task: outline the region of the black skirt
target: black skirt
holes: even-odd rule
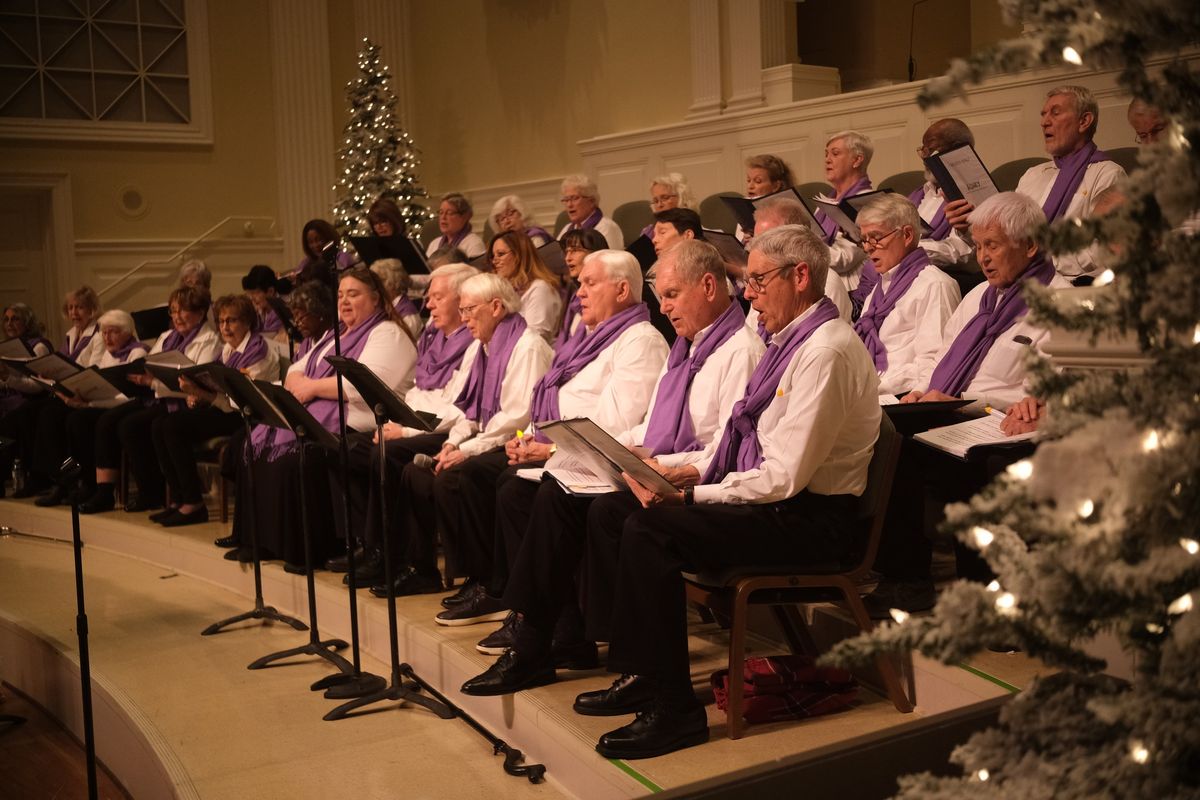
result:
[[[238,475],[233,534],[242,546],[250,546],[251,525],[257,534],[262,560],[279,559],[298,565],[305,563],[301,507],[304,502],[312,545],[312,565],[318,566],[341,549],[335,536],[328,478],[328,455],[318,447],[309,447],[306,451],[302,486],[299,451],[293,448],[271,462],[262,457],[243,465]]]

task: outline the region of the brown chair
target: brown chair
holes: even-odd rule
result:
[[[228,488],[230,483],[220,472],[221,464],[226,450],[231,440],[231,436],[218,436],[201,443],[196,447],[197,467],[212,470],[215,474],[215,479],[217,483],[220,520],[222,524],[227,523],[229,516],[229,495]]]
[[[729,739],[737,739],[743,735],[743,683],[739,678],[743,672],[748,611],[749,604],[770,605],[793,651],[814,654],[815,646],[801,616],[793,612],[796,605],[840,601],[847,607],[860,630],[868,632],[874,627],[859,595],[859,585],[864,582],[877,553],[902,440],[885,412],[881,418],[879,437],[869,466],[866,488],[859,500],[858,522],[866,533],[854,565],[849,569],[841,565],[802,565],[736,566],[712,573],[684,574],[688,601],[728,614],[731,621],[728,666],[730,676],[727,713]],[[901,713],[912,712],[913,706],[902,686],[898,670],[889,656],[876,658],[876,666],[888,697]]]

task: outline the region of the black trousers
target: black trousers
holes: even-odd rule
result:
[[[446,575],[447,579],[472,578],[489,584],[493,574],[496,491],[496,481],[507,468],[507,457],[502,447],[476,456],[435,476],[427,470],[419,470],[411,465],[404,470],[403,481],[409,500],[410,524],[420,527],[436,527],[441,533],[446,559]],[[431,496],[434,502],[431,510],[422,498]]]
[[[121,468],[122,442],[120,434],[120,426],[126,419],[146,412],[157,407],[157,403],[148,406],[137,399],[103,411],[95,422],[94,455],[96,469],[110,469],[115,470]],[[149,447],[148,430],[143,432],[143,436],[146,440],[145,444]]]
[[[171,413],[164,402],[156,401],[152,405],[125,415],[116,426],[123,451],[128,455],[131,469],[137,485],[139,498],[145,502],[160,503],[165,493],[163,471],[159,464],[152,436],[153,424],[161,417]]]
[[[56,480],[61,466],[68,454],[68,443],[66,423],[74,409],[55,399],[42,404],[38,412],[33,434],[34,445],[30,467],[40,480],[51,482]]]
[[[43,409],[51,404],[62,405],[58,400],[43,393],[26,397],[22,403],[0,417],[0,436],[15,440],[15,445],[7,453],[0,464],[0,481],[4,480],[11,472],[12,463],[16,458],[20,458],[31,480],[40,485],[48,476],[41,476],[34,468],[38,446],[34,435],[37,425],[37,421]]]
[[[510,484],[518,481],[532,487],[533,501],[527,504],[529,521],[511,564],[503,598],[509,608],[522,612],[526,623],[547,645],[550,641],[554,628],[568,608],[576,619],[580,601],[578,575],[587,539],[587,515],[594,498],[571,496],[552,480],[544,480],[540,485],[517,479],[501,488],[502,497]],[[506,502],[502,499],[498,503],[498,515],[503,517]],[[526,495],[530,490],[522,488],[519,494]]]
[[[93,485],[95,481],[97,428],[99,421],[106,412],[105,409],[92,408],[72,409],[64,423],[68,452],[82,467],[81,478],[85,484]]]
[[[533,509],[541,484],[517,477],[517,469],[535,468],[545,462],[530,463],[508,467],[496,477],[495,504],[495,522],[493,540],[493,570],[488,586],[489,593],[496,598],[503,595],[533,516]]]
[[[596,498],[586,509],[586,533],[585,554],[580,582],[586,635],[590,641],[611,642],[613,615],[616,603],[616,591],[622,536],[625,520],[643,507],[631,492],[615,492]]]
[[[823,564],[846,561],[859,535],[853,525],[855,498],[848,496],[822,496],[803,492],[790,500],[768,505],[719,505],[642,509],[628,516],[622,525],[618,579],[608,666],[610,671],[649,676],[665,687],[690,687],[683,570],[704,570],[739,564],[804,563]]]
[[[244,426],[239,414],[221,411],[210,406],[194,409],[187,408],[157,416],[151,423],[151,437],[157,460],[171,493],[172,499],[176,504],[197,504],[203,501],[203,486],[199,475],[195,454],[195,446],[214,437],[230,435]]]

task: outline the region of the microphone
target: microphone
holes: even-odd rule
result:
[[[417,467],[433,471],[436,465],[435,459],[430,455],[423,453],[419,453],[414,456],[412,463]]]
[[[322,259],[336,272],[337,245],[339,241],[335,238],[321,247]]]

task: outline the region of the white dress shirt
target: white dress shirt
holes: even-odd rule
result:
[[[561,419],[588,417],[611,435],[617,435],[638,425],[644,418],[660,372],[670,349],[664,339],[650,322],[640,322],[631,326],[573,377],[559,388],[558,400]]]
[[[201,329],[184,350],[183,354],[195,364],[209,363],[216,360],[223,344],[219,334],[210,321],[206,319],[202,324]],[[173,392],[161,381],[154,379],[152,383],[156,397],[181,397],[178,393]],[[163,332],[150,350],[151,355],[162,352],[165,341],[173,329]]]
[[[879,432],[881,410],[878,401],[878,381],[872,360],[855,331],[840,319],[823,324],[795,353],[782,374],[776,395],[758,419],[757,432],[764,459],[757,468],[727,474],[720,483],[695,487],[696,503],[760,504],[785,500],[804,490],[821,495],[861,495],[865,487],[868,467]],[[815,306],[806,310],[771,340],[777,342],[814,312]]]
[[[280,358],[278,352],[267,343],[265,358],[240,369],[250,380],[260,380],[270,382],[277,382],[280,377]],[[244,353],[253,334],[248,332],[236,349],[225,343],[221,349],[220,360],[224,363],[235,352]],[[227,412],[231,411],[235,408],[226,395],[220,395],[213,401],[213,406],[219,410]]]
[[[880,375],[879,393],[891,395],[906,393],[917,386],[920,376],[928,370],[930,375],[941,345],[943,330],[961,299],[958,283],[935,266],[929,265],[923,269],[880,326],[879,336],[887,350],[888,369]],[[879,277],[885,293],[889,290],[896,274],[894,267]],[[872,307],[874,289],[864,302],[863,315]]]
[[[688,396],[688,412],[696,439],[704,445],[704,449],[690,452],[662,454],[655,458],[665,467],[676,467],[710,461],[734,404],[744,396],[746,384],[762,356],[765,346],[755,331],[744,325],[711,353],[693,379]],[[614,438],[627,446],[643,444],[650,418],[657,401],[659,387],[668,367],[665,361],[658,376],[649,410],[640,425]],[[712,324],[696,335],[688,352],[693,352],[712,330]]]
[[[1033,325],[1026,314],[999,335],[983,359],[977,372],[960,397],[975,400],[979,403],[1002,411],[1028,394],[1026,358],[1032,348],[1042,354],[1050,332]],[[972,289],[963,299],[948,321],[942,337],[942,344],[933,360],[926,365],[916,388],[927,392],[933,372],[949,350],[954,340],[972,318],[978,313],[982,297],[989,285],[985,282]],[[1057,275],[1049,283],[1049,288],[1063,288],[1071,286],[1070,282]]]
[[[553,358],[553,350],[538,333],[527,327],[515,344],[501,384],[500,407],[481,430],[477,420],[469,420],[457,406],[452,406],[455,416],[447,440],[458,447],[469,458],[502,446],[508,440],[514,437],[517,430],[528,426],[533,389],[548,369]],[[477,352],[479,345],[477,341],[471,345]]]
[[[932,264],[939,266],[951,267],[965,264],[969,259],[973,251],[973,246],[962,237],[956,229],[951,228],[950,232],[942,241],[923,237],[918,245],[926,252]],[[939,189],[931,181],[926,181],[922,187],[923,193],[922,199],[918,207],[918,214],[925,223],[930,224],[945,201]]]
[[[408,437],[423,435],[427,433],[448,433],[455,420],[455,415],[462,414],[454,403],[464,387],[471,368],[478,353],[480,343],[474,339],[464,353],[462,360],[447,382],[441,388],[423,389],[414,384],[404,396],[405,403],[415,410],[437,415],[440,423],[430,432],[413,428],[403,427],[403,436]]]
[[[136,346],[127,356],[120,358],[113,355],[105,349],[102,355],[94,365],[98,369],[103,369],[135,361],[140,358],[144,358],[147,352],[144,346]]]
[[[416,349],[410,338],[396,323],[386,321],[380,323],[368,334],[366,343],[357,361],[370,369],[386,385],[402,396],[413,386],[416,357]],[[369,431],[375,428],[375,415],[349,380],[343,383],[346,401],[346,423],[348,428],[360,431]],[[288,374],[302,373],[309,360],[313,358],[323,359],[334,352],[334,342],[332,336],[318,348],[310,349],[288,369]]]
[[[620,228],[613,220],[603,215],[594,227],[597,232],[604,236],[609,249],[621,250],[625,248],[623,234]],[[562,236],[572,228],[573,223],[568,222],[557,234],[556,239],[561,240]]]
[[[1126,176],[1124,169],[1111,160],[1088,165],[1081,183],[1062,218],[1088,218],[1094,215],[1095,197],[1102,191]],[[1020,179],[1016,191],[1030,197],[1041,207],[1048,197],[1060,171],[1052,161],[1030,167]],[[1083,275],[1095,274],[1101,270],[1097,263],[1096,254],[1097,244],[1073,254],[1057,255],[1053,257],[1056,269],[1060,275],[1070,279]]]
[[[69,353],[74,347],[80,336],[93,335],[75,360],[78,365],[85,368],[96,365],[106,352],[103,337],[100,335],[97,322],[93,322],[80,333],[72,326],[67,332],[66,337],[67,341],[66,352]]]
[[[460,250],[470,259],[477,258],[486,252],[487,248],[481,237],[473,232],[469,232],[455,247]],[[426,250],[426,256],[431,257],[443,244],[444,236],[439,235],[431,241]]]
[[[558,289],[546,281],[535,278],[521,294],[522,307],[520,312],[526,321],[528,327],[548,342],[552,342],[556,336],[562,315],[562,296]]]

